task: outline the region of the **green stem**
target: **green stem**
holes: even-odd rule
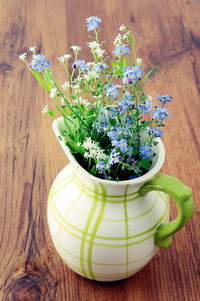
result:
[[[65,101],[72,113],[79,119],[82,124],[84,124],[85,127],[90,131],[91,131],[88,127],[87,125],[81,118],[73,109],[70,103],[71,102],[68,102],[65,96],[62,92],[58,86],[56,82],[53,78],[52,76],[52,78],[54,81],[56,87],[59,92]]]

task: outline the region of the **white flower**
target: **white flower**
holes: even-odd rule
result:
[[[122,31],[126,30],[126,26],[122,24],[119,29],[121,31]]]
[[[82,104],[86,106],[86,107],[90,106],[90,102],[88,102],[85,98],[84,100],[81,96],[73,102],[77,103]]]
[[[86,150],[90,149],[92,146],[92,141],[90,137],[85,139],[87,140],[85,142],[84,140],[83,146]]]
[[[61,136],[61,142],[65,145],[67,141],[67,139],[65,137]]]
[[[84,156],[87,160],[90,156],[89,152],[85,152],[83,156]]]
[[[75,78],[74,79],[73,83],[75,84],[79,84],[79,81],[80,83],[83,78],[84,77],[79,75]]]
[[[83,76],[83,77],[85,81],[88,81],[92,79],[97,79],[101,76],[99,74],[93,71],[92,71],[88,73],[85,73]]]
[[[60,62],[64,63],[65,61],[64,56],[59,57],[57,58]]]
[[[93,42],[88,42],[87,44],[89,48],[93,49],[100,48],[100,44],[99,44],[95,41],[91,41]]]
[[[22,53],[24,54],[19,55],[19,60],[24,61],[25,61],[27,53]]]
[[[97,48],[95,51],[98,57],[102,57],[105,52],[105,50],[100,49],[102,48]]]
[[[50,98],[54,98],[56,95],[57,89],[56,88],[52,88],[49,95]]]
[[[65,55],[57,58],[60,62],[62,62],[63,63],[68,60],[71,56],[71,54],[63,54]]]
[[[119,46],[121,43],[121,34],[119,33],[116,37],[113,43],[114,43],[115,46]]]
[[[87,63],[88,67],[92,67],[95,63],[96,62],[89,62]]]
[[[61,97],[61,104],[64,105],[65,105],[65,101],[63,97]]]
[[[34,47],[29,47],[29,51],[32,51],[30,52],[35,53],[36,46],[32,46]]]
[[[71,46],[71,49],[75,51],[76,53],[76,51],[80,51],[81,49],[81,47],[79,46]]]
[[[70,54],[64,54],[65,61],[66,60],[67,60],[73,56]]]
[[[69,82],[64,82],[64,84],[62,84],[62,88],[63,90],[67,90],[70,86],[70,82],[68,81]]]
[[[127,31],[123,36],[123,38],[124,40],[128,38],[130,33],[130,31]]]
[[[143,58],[138,58],[137,57],[136,62],[137,65],[141,65],[142,59]]]
[[[44,114],[48,112],[48,105],[47,105],[43,108],[42,113]]]
[[[82,145],[81,144],[80,142],[77,142],[77,145],[78,147]]]
[[[84,154],[86,154],[86,157],[85,155],[83,156],[88,158],[91,157],[97,160],[97,161],[101,160],[105,159],[104,160],[108,158],[108,157],[104,152],[104,150],[99,147],[98,142],[97,144],[94,140],[93,142],[90,137],[85,139],[87,140],[85,142],[84,140],[83,147],[88,151]]]
[[[75,92],[79,92],[80,89],[79,84],[75,84],[74,83],[73,88]]]

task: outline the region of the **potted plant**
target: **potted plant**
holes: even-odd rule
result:
[[[142,84],[149,76],[154,69],[153,67],[144,77],[141,68],[142,60],[136,56],[134,39],[131,33],[124,25],[120,25],[120,32],[114,42],[113,58],[109,58],[103,48],[105,42],[99,42],[99,26],[101,19],[93,16],[86,19],[88,31],[93,33],[88,37],[92,40],[87,44],[93,56],[93,61],[86,63],[83,59],[79,59],[80,46],[72,46],[74,57],[71,69],[69,62],[73,55],[67,54],[58,58],[67,73],[67,80],[60,89],[50,68],[50,63],[44,55],[36,54],[35,47],[29,47],[33,57],[29,64],[26,58],[26,53],[19,56],[42,86],[48,92],[51,99],[51,106],[46,105],[42,112],[54,117],[53,130],[70,162],[57,176],[51,188],[48,200],[48,222],[53,243],[60,255],[70,268],[86,278],[101,281],[112,281],[125,278],[134,274],[146,265],[160,247],[165,248],[171,243],[172,234],[181,229],[191,217],[193,212],[192,190],[177,179],[170,176],[158,173],[164,162],[165,154],[164,146],[161,140],[166,119],[170,116],[170,111],[166,108],[167,104],[172,102],[172,98],[169,94],[162,96],[158,95],[154,109],[151,96],[146,95],[142,88]],[[177,218],[169,223],[169,204],[168,195],[172,196],[177,204],[179,211]],[[54,104],[61,117],[58,118],[52,104]]]

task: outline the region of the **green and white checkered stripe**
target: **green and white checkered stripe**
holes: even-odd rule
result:
[[[145,201],[140,198],[137,192],[129,193],[129,186],[125,185],[123,194],[113,197],[102,183],[93,183],[93,189],[79,180],[77,177],[77,170],[72,168],[71,163],[57,177],[53,184],[49,195],[48,204],[48,221],[53,242],[58,252],[68,266],[81,275],[90,279],[96,280],[109,281],[125,278],[132,275],[142,268],[152,257],[158,249],[154,244],[154,234],[157,227],[160,223],[168,220],[169,216],[169,204],[168,199],[163,193],[151,192],[151,198]]]

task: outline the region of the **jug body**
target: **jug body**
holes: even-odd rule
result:
[[[126,278],[134,274],[144,267],[151,259],[159,248],[155,244],[154,236],[157,228],[161,223],[169,221],[169,205],[168,196],[162,192],[152,191],[141,197],[138,190],[143,183],[136,185],[132,184],[118,185],[106,185],[86,177],[79,174],[79,168],[70,163],[58,175],[53,184],[49,195],[48,206],[48,222],[53,243],[59,254],[67,265],[73,270],[79,274],[87,278],[100,281],[113,281]]]

